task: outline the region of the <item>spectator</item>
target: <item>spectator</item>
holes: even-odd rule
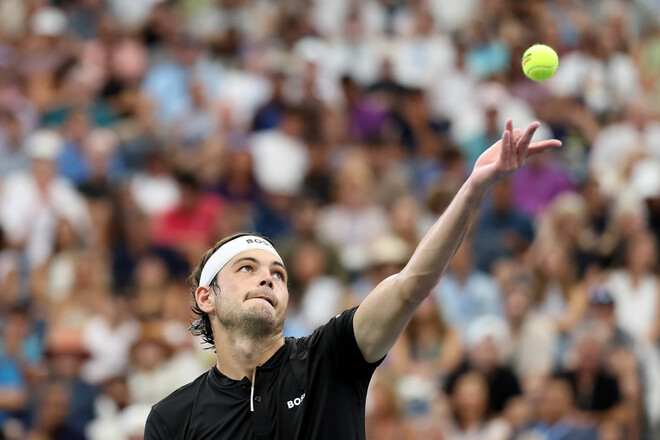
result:
[[[276,70],[271,73],[272,85],[271,95],[268,101],[261,106],[255,113],[254,119],[252,123],[252,127],[255,132],[275,129],[280,126],[287,104],[283,92],[284,85],[286,80],[286,76],[285,72]]]
[[[124,168],[118,153],[118,140],[115,133],[108,129],[97,128],[92,130],[81,140],[81,144],[71,141],[66,143],[58,158],[60,171],[62,175],[70,180],[81,189],[88,189],[93,185],[97,186],[102,185],[108,186],[112,182],[116,182],[123,177]]]
[[[617,381],[605,368],[602,362],[603,349],[601,336],[596,334],[595,329],[584,326],[576,331],[573,340],[572,351],[569,355],[568,364],[562,374],[571,385],[575,398],[575,405],[588,416],[597,421],[609,417],[616,418],[621,400],[621,394],[620,387]]]
[[[42,407],[40,411],[42,416],[47,419],[49,426],[55,430],[55,426],[64,426],[82,435],[85,427],[94,417],[93,410],[93,405],[98,393],[98,389],[84,380],[81,375],[82,367],[85,360],[89,359],[90,353],[84,348],[81,332],[73,328],[60,327],[51,329],[47,337],[47,347],[46,354],[51,368],[50,377],[58,386],[53,388],[46,394],[46,398],[56,398],[64,400],[60,404],[63,408],[59,409]],[[55,402],[47,402],[57,406]],[[64,411],[63,415],[58,411]],[[49,411],[54,411],[53,415]]]
[[[150,409],[149,405],[132,404],[126,378],[126,376],[114,376],[103,381],[103,393],[99,395],[95,403],[96,417],[87,427],[85,434],[89,440],[130,440],[143,434],[146,417]]]
[[[320,209],[320,204],[318,200],[304,196],[297,200],[293,214],[291,234],[280,242],[278,248],[279,252],[282,257],[284,262],[290,262],[296,252],[296,249],[302,244],[311,242],[321,247],[324,255],[326,273],[345,281],[346,276],[345,271],[339,260],[338,252],[334,247],[319,239],[317,235],[317,226]],[[289,280],[292,287],[297,283],[295,274],[290,274]]]
[[[29,168],[29,157],[24,147],[23,140],[24,133],[20,121],[16,115],[9,111],[0,111],[0,176],[5,176],[13,172],[19,171],[23,171]]]
[[[195,176],[188,174],[178,174],[176,178],[181,196],[179,204],[173,209],[166,212],[156,219],[154,230],[154,242],[159,245],[172,248],[186,256],[198,255],[200,248],[205,248],[212,240],[216,221],[222,214],[223,200],[216,195],[204,193]]]
[[[181,35],[176,37],[168,49],[171,58],[154,65],[146,74],[143,85],[143,90],[157,108],[157,120],[159,125],[163,126],[183,117],[190,111],[192,103],[190,92],[190,84],[193,79],[200,82],[206,97],[218,92],[213,86],[218,83],[213,79],[221,77],[221,71],[219,67],[211,62],[203,56],[203,49],[197,41],[188,36]]]
[[[290,335],[303,336],[309,334],[317,327],[324,324],[331,318],[346,308],[345,287],[341,281],[328,273],[325,249],[320,244],[314,241],[302,241],[296,248],[291,258],[292,267],[291,276],[291,282],[296,284],[291,288],[289,307],[294,306],[290,313],[291,322],[300,319],[298,332],[291,332],[295,327],[289,322]],[[292,297],[298,300],[291,301]]]
[[[505,180],[494,187],[491,196],[491,203],[483,209],[475,228],[475,252],[476,266],[482,271],[491,273],[493,263],[499,259],[507,259],[511,258],[519,260],[527,250],[534,238],[534,228],[530,217],[520,212],[512,206],[511,197],[511,185],[509,180]]]
[[[346,75],[341,78],[341,83],[346,104],[346,109],[348,121],[348,132],[350,140],[359,141],[364,141],[368,139],[381,137],[380,136],[387,120],[385,109],[379,102],[363,94],[361,89],[350,76]]]
[[[565,246],[560,243],[554,242],[539,243],[532,251],[532,263],[535,274],[535,306],[540,312],[554,320],[558,331],[564,335],[569,334],[572,329],[581,322],[587,309],[588,301],[585,289],[580,283],[575,273],[576,268],[570,264],[569,255]]]
[[[65,384],[57,381],[46,384],[39,399],[36,410],[34,427],[28,431],[26,438],[30,440],[38,440],[44,438],[55,440],[85,440],[84,432],[80,427],[73,424],[67,417],[71,409],[72,390]]]
[[[25,381],[18,364],[8,356],[2,355],[0,358],[0,431],[6,432],[8,422],[13,418],[18,420],[23,416],[22,412],[27,408],[27,389]]]
[[[363,300],[367,295],[374,288],[383,280],[392,275],[401,271],[410,257],[411,253],[411,248],[402,238],[392,234],[384,234],[375,238],[368,246],[368,262],[360,277],[353,282],[351,288],[355,297],[356,302]]]
[[[303,142],[303,136],[307,117],[302,108],[288,106],[284,111],[281,122],[277,129],[261,132],[254,135],[251,145],[251,151],[254,162],[254,173],[257,181],[262,190],[271,193],[297,194],[300,190],[309,162],[307,147]],[[289,168],[283,169],[273,169],[272,164],[276,158]]]
[[[84,242],[71,223],[65,220],[60,220],[56,227],[53,254],[42,266],[33,272],[32,293],[36,306],[48,309],[52,325],[58,322],[74,325],[75,318],[71,311],[78,309],[81,305],[90,306],[93,298],[103,287],[104,277],[85,277],[85,271],[95,271],[102,272],[105,268],[99,267],[98,262],[85,247]]]
[[[589,313],[590,319],[597,323],[603,339],[603,356],[608,366],[620,385],[622,398],[625,403],[622,407],[622,423],[613,420],[613,426],[608,426],[608,431],[618,431],[625,432],[631,437],[635,438],[639,436],[643,427],[642,386],[643,377],[641,373],[642,368],[652,368],[650,364],[643,366],[635,354],[635,340],[617,325],[615,310],[615,298],[605,286],[599,286],[590,297],[590,309]],[[651,387],[651,381],[646,385]]]
[[[503,440],[509,437],[510,429],[506,422],[500,419],[492,419],[488,416],[489,404],[489,386],[487,380],[480,374],[476,372],[470,372],[459,377],[451,394],[451,399],[453,411],[453,420],[449,423],[445,434],[448,438],[464,440],[470,439],[483,440]]]
[[[390,382],[385,379],[381,380],[373,379],[369,392],[371,397],[367,411],[366,422],[366,435],[368,439],[381,439],[385,440],[392,439],[412,440],[415,438],[412,431],[409,426],[402,422],[395,393]]]
[[[548,317],[535,311],[533,307],[533,285],[531,277],[520,274],[509,283],[503,289],[505,315],[508,329],[510,350],[509,357],[509,364],[513,369],[526,390],[530,387],[543,382],[541,381],[553,371],[558,339],[555,323]]]
[[[327,206],[320,212],[317,229],[320,238],[335,246],[340,252],[340,260],[349,272],[356,272],[364,269],[367,262],[367,252],[368,242],[387,230],[387,218],[383,209],[371,201],[370,196],[373,180],[373,176],[365,161],[359,159],[354,161],[346,163],[340,173],[336,175],[335,186],[335,202]]]
[[[162,259],[167,266],[167,270],[175,277],[184,277],[187,270],[187,263],[181,255],[169,247],[159,246],[151,242],[152,234],[150,230],[149,218],[134,207],[129,207],[125,213],[118,208],[114,211],[115,218],[111,225],[116,230],[113,239],[113,244],[111,260],[112,270],[112,287],[115,292],[121,294],[127,293],[127,289],[131,284],[137,267],[140,261],[145,258],[156,257]]]
[[[656,341],[660,335],[658,327],[658,309],[660,305],[658,299],[659,289],[657,277],[653,272],[653,268],[657,265],[657,242],[654,236],[648,233],[641,232],[633,236],[627,244],[625,251],[626,264],[623,268],[612,272],[608,281],[609,288],[616,300],[616,313],[618,325],[632,336],[637,343],[644,343],[648,341]]]
[[[514,176],[512,181],[513,197],[513,205],[521,212],[533,218],[537,216],[545,210],[555,197],[564,192],[573,191],[574,186],[565,170],[553,160],[551,156],[535,156],[528,161],[527,166],[521,173]]]
[[[99,312],[92,314],[86,322],[83,328],[83,343],[90,356],[83,366],[82,374],[85,379],[94,384],[102,384],[107,380],[121,374],[128,369],[130,347],[138,337],[139,325],[129,312],[127,300],[121,297],[112,297],[107,295],[99,298],[100,305]]]
[[[520,440],[530,439],[549,440],[556,438],[566,438],[584,440],[598,440],[598,434],[593,424],[580,419],[577,409],[570,382],[560,377],[549,378],[545,385],[539,404],[538,419],[529,429],[516,438]]]
[[[437,384],[442,382],[446,376],[458,367],[462,357],[462,345],[459,337],[455,331],[448,327],[442,321],[438,306],[433,297],[429,296],[416,311],[401,337],[391,351],[391,367],[399,377],[400,394],[404,397],[404,410],[412,417],[428,417],[431,411],[432,400],[435,396],[434,391]]]
[[[21,375],[26,377],[28,381],[39,376],[44,356],[44,320],[39,320],[32,316],[32,309],[26,305],[15,304],[8,307],[1,321],[1,327],[4,338],[0,343],[0,357],[11,360],[20,371]]]
[[[0,200],[0,221],[3,228],[11,238],[12,245],[25,249],[31,268],[39,267],[51,255],[54,244],[56,219],[60,217],[66,219],[83,238],[89,233],[91,226],[86,202],[67,180],[57,176],[54,162],[61,147],[62,139],[55,131],[43,130],[31,135],[26,141],[26,147],[31,157],[31,167],[29,171],[15,173],[5,179]]]
[[[128,385],[132,403],[152,405],[170,393],[172,388],[176,388],[186,383],[191,372],[179,372],[172,361],[175,353],[173,345],[165,338],[162,326],[155,322],[143,324],[140,335],[131,347],[131,362],[134,368],[128,374]]]
[[[224,166],[219,181],[215,183],[214,191],[233,204],[246,203],[253,203],[258,199],[259,189],[254,174],[252,156],[248,150],[239,149],[237,150],[230,150],[225,152]]]
[[[4,306],[21,301],[18,294],[22,293],[22,277],[20,276],[22,263],[21,253],[16,248],[12,249],[9,244],[5,233],[2,227],[0,227],[0,291],[4,292],[3,298],[0,301],[0,305]]]
[[[504,410],[511,399],[521,394],[521,388],[518,380],[513,370],[504,364],[508,349],[508,331],[502,318],[493,315],[480,317],[469,328],[465,341],[466,347],[466,355],[457,369],[450,373],[444,387],[449,395],[453,395],[456,386],[461,377],[472,372],[480,373],[486,381],[488,386],[487,400],[488,404],[486,410],[488,415],[498,415]]]
[[[457,251],[449,265],[448,270],[434,291],[437,300],[444,319],[451,327],[459,331],[460,336],[465,336],[468,329],[475,320],[482,316],[493,314],[502,315],[502,306],[499,287],[493,277],[486,273],[477,270],[474,266],[473,255],[470,240],[466,240]]]
[[[181,197],[180,189],[176,183],[166,159],[163,154],[154,152],[147,157],[144,171],[133,176],[130,186],[131,194],[139,208],[146,214],[152,216],[160,215],[175,208],[179,202]]]

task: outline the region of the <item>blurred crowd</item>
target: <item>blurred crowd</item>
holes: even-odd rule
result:
[[[562,139],[563,149],[530,158],[523,169],[491,190],[470,233],[441,282],[422,305],[372,380],[367,406],[368,440],[623,440],[660,438],[660,295],[658,248],[660,233],[660,1],[645,0],[0,0],[0,438],[16,440],[138,440],[151,405],[213,366],[216,357],[186,330],[193,320],[187,276],[205,250],[217,240],[235,231],[255,231],[274,239],[287,265],[291,282],[285,336],[304,336],[338,312],[359,303],[379,281],[401,269],[428,227],[443,213],[480,153],[500,137],[507,117],[519,128],[537,119],[543,123],[536,137]],[[524,50],[538,41],[554,47],[560,55],[559,71],[551,80],[539,84],[524,77],[519,64]]]

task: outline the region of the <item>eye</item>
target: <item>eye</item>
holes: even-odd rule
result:
[[[275,271],[273,274],[274,277],[279,279],[279,280],[283,281],[285,280],[285,276],[283,272],[279,271]]]
[[[240,266],[239,271],[246,272],[251,272],[253,271],[252,266],[248,265],[245,265],[241,267]]]

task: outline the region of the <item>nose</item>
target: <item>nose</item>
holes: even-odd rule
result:
[[[269,269],[265,267],[265,269],[261,271],[261,275],[260,286],[263,287],[265,286],[270,288],[271,290],[274,287],[272,275]]]

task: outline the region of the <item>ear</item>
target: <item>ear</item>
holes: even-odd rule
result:
[[[215,311],[214,304],[214,296],[213,289],[206,286],[199,286],[195,292],[195,298],[198,306],[203,312],[207,313],[211,313]]]

